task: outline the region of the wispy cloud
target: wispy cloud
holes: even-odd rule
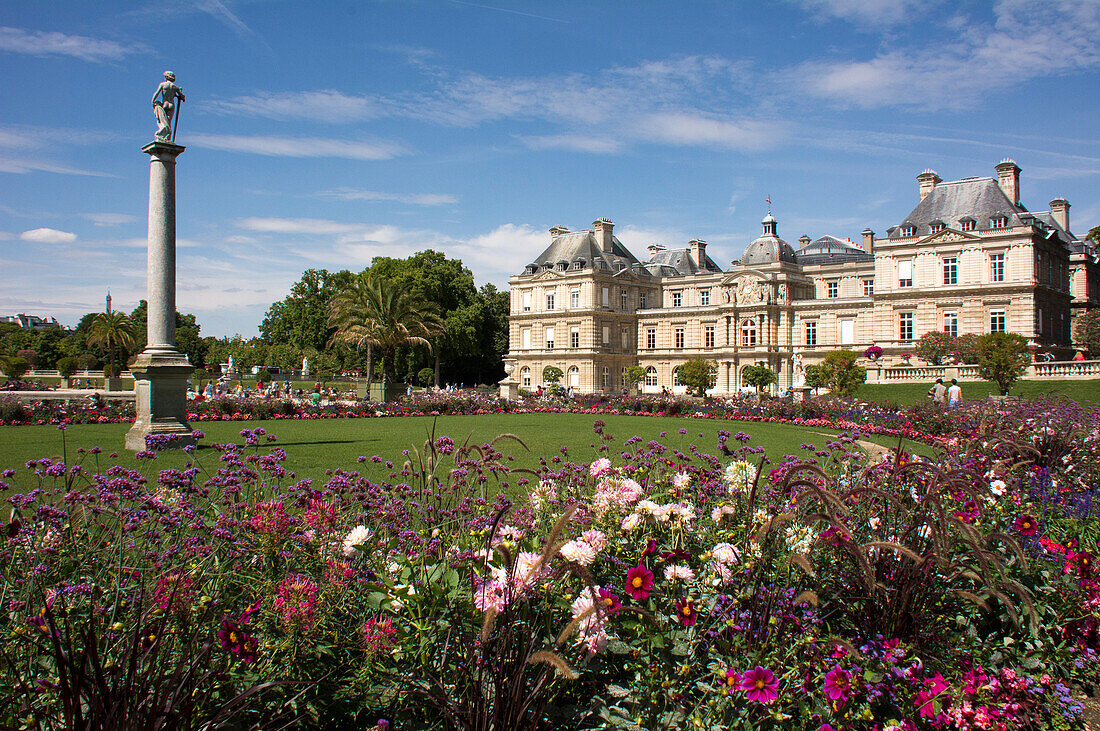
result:
[[[602,137],[579,134],[560,134],[558,135],[530,136],[516,136],[529,148],[535,150],[567,150],[599,154],[611,154],[619,152],[622,148],[622,143],[618,140],[607,137]]]
[[[902,21],[920,7],[927,11],[930,0],[913,0],[794,0],[801,6],[812,13],[825,17],[834,17],[872,26],[892,25]]]
[[[408,151],[399,143],[387,141],[350,140],[335,138],[229,135],[228,134],[190,134],[187,139],[195,146],[226,151],[257,154],[269,156],[304,158],[327,157],[360,160],[385,160],[404,154]]]
[[[384,115],[383,103],[377,97],[361,96],[351,96],[335,90],[315,90],[294,92],[261,92],[257,94],[228,99],[205,102],[203,107],[219,114],[268,118],[278,120],[304,120],[331,123],[345,123],[372,119]]]
[[[325,191],[321,191],[317,195],[321,197],[350,201],[354,200],[371,201],[390,201],[423,206],[437,206],[458,203],[458,197],[448,194],[399,194],[359,189],[346,187]]]
[[[566,24],[572,23],[571,20],[556,18],[509,8],[493,6],[480,3],[470,2],[467,0],[450,0],[451,3],[462,5],[521,16],[536,19]]]
[[[38,228],[22,232],[19,237],[21,240],[36,243],[56,244],[65,243],[70,243],[76,241],[77,237],[75,233],[67,232],[49,228]]]
[[[746,150],[755,150],[773,147],[784,135],[785,126],[781,123],[747,120],[733,120],[718,118],[698,113],[682,112],[664,112],[649,115],[639,120],[634,127],[639,138],[664,144],[686,146],[691,145]]]
[[[96,226],[114,226],[132,222],[136,220],[135,216],[129,214],[111,213],[89,213],[82,216],[91,221]]]
[[[122,60],[126,55],[140,51],[145,48],[143,44],[131,43],[124,45],[114,41],[99,39],[78,35],[72,35],[56,32],[26,30],[12,27],[0,27],[0,50],[11,52],[40,56],[67,56],[90,62],[114,62]]]

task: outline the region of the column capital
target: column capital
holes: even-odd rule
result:
[[[142,151],[154,157],[160,157],[174,159],[186,149],[186,147],[175,143],[157,140],[146,144],[142,149]]]

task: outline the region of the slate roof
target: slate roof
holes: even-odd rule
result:
[[[559,263],[566,263],[566,270],[573,270],[577,262],[581,262],[581,269],[592,268],[614,272],[625,268],[639,271],[643,264],[616,238],[612,235],[612,252],[602,252],[593,231],[579,231],[561,234],[553,239],[549,247],[540,254],[524,271],[529,274],[547,269],[559,269]]]
[[[801,265],[810,265],[867,261],[873,260],[873,255],[856,246],[850,242],[830,235],[825,235],[816,239],[803,248],[795,252],[796,261]]]
[[[748,266],[773,263],[777,261],[796,262],[794,249],[784,240],[773,234],[766,234],[752,241],[746,248],[740,260],[741,266]]]
[[[708,255],[704,255],[704,267],[697,266],[690,254],[690,249],[684,249],[670,249],[660,250],[653,254],[645,265],[652,272],[660,276],[679,276],[690,275],[705,272],[719,272],[723,271]],[[654,267],[662,270],[660,274],[654,272]],[[670,268],[671,272],[665,273]]]

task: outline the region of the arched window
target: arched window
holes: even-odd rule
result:
[[[673,368],[671,375],[671,385],[674,386],[678,385],[678,374],[679,366]]]
[[[751,319],[744,319],[741,324],[741,346],[747,348],[757,347],[757,326],[755,320]]]
[[[529,367],[523,367],[520,372],[521,374],[521,378],[522,386],[529,388],[531,385],[531,372]]]
[[[658,386],[657,371],[655,367],[651,366],[646,368],[645,380],[644,382],[646,386]]]
[[[571,366],[568,371],[569,385],[574,388],[579,387],[579,368],[576,366]]]

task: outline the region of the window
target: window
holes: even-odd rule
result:
[[[710,306],[710,289],[704,289],[700,291],[700,306]]]
[[[626,389],[629,385],[628,377],[627,372],[627,368],[625,367],[621,369],[620,380],[620,388]]]
[[[874,279],[862,279],[862,285],[863,295],[866,297],[872,297],[874,294]]]
[[[554,347],[554,335],[555,335],[553,327],[547,327],[545,330],[546,344],[546,348],[551,351]]]
[[[851,344],[855,341],[854,330],[855,320],[851,319],[845,319],[840,321],[841,328],[840,337],[841,344]]]
[[[525,291],[523,294],[523,311],[528,313],[531,309],[532,305],[532,293],[529,291]]]
[[[957,284],[957,280],[958,262],[957,257],[947,257],[943,259],[943,283],[946,285],[953,285]]]
[[[1007,227],[1007,218],[1003,216],[998,216],[991,218],[990,224],[992,229],[998,229]]]
[[[523,328],[521,336],[521,347],[525,349],[531,349],[531,328]]]
[[[646,333],[646,343],[648,349],[656,349],[656,328],[647,328]]]
[[[580,304],[579,289],[572,289],[570,292],[570,308],[574,309],[579,308]]]
[[[629,297],[628,290],[624,289],[621,292],[621,309],[625,311],[629,308]]]
[[[658,386],[657,372],[656,367],[650,366],[646,368],[644,384],[647,386]]]
[[[945,312],[943,315],[943,332],[952,338],[956,338],[958,335],[958,312]]]
[[[741,325],[741,346],[747,348],[756,347],[757,341],[757,326],[755,321],[751,319],[745,319]]]
[[[916,233],[916,226],[909,224],[901,226],[901,235],[906,237],[910,236],[914,236]]]
[[[1002,333],[1006,332],[1006,316],[1004,310],[990,310],[990,333]]]
[[[975,230],[976,226],[976,220],[969,218],[960,220],[960,227],[962,231],[971,231]]]
[[[605,366],[602,371],[602,387],[606,389],[610,388],[611,384],[610,368]]]
[[[1005,273],[1005,253],[990,254],[991,275],[989,279],[993,282],[1003,282]]]
[[[621,343],[623,351],[629,349],[630,338],[629,335],[629,330],[625,329],[621,329]]]
[[[583,269],[583,264],[584,264],[583,260],[579,260],[574,261],[573,264],[573,269],[575,270],[579,270]]]
[[[579,327],[571,327],[570,332],[570,348],[579,348]]]
[[[555,310],[555,295],[551,293],[546,295],[546,310]]]
[[[935,221],[930,224],[930,229],[933,234],[943,231],[946,227],[944,223],[939,221]]]
[[[902,341],[913,341],[914,318],[913,313],[909,312],[899,313],[899,339]]]
[[[682,292],[678,291],[672,293],[672,307],[680,307],[682,304]]]
[[[685,327],[679,326],[674,328],[674,348],[681,349],[685,347]]]
[[[816,346],[818,343],[818,339],[817,335],[818,331],[818,325],[817,321],[807,321],[805,324],[805,345],[810,346]]]
[[[838,298],[838,282],[834,281],[827,282],[827,298]]]
[[[602,331],[602,343],[607,346],[610,342],[610,326],[603,326]]]
[[[642,291],[639,295],[639,309],[647,309],[647,293]]]
[[[529,367],[523,367],[521,370],[521,381],[523,386],[529,388],[531,385],[531,372]]]
[[[609,307],[609,301],[610,293],[609,287],[602,287],[602,306]]]
[[[913,287],[913,260],[904,260],[898,262],[898,267],[899,287]]]
[[[568,383],[570,387],[575,388],[579,387],[579,368],[576,366],[571,366],[568,371]]]
[[[715,348],[715,326],[711,325],[704,326],[704,348]]]

